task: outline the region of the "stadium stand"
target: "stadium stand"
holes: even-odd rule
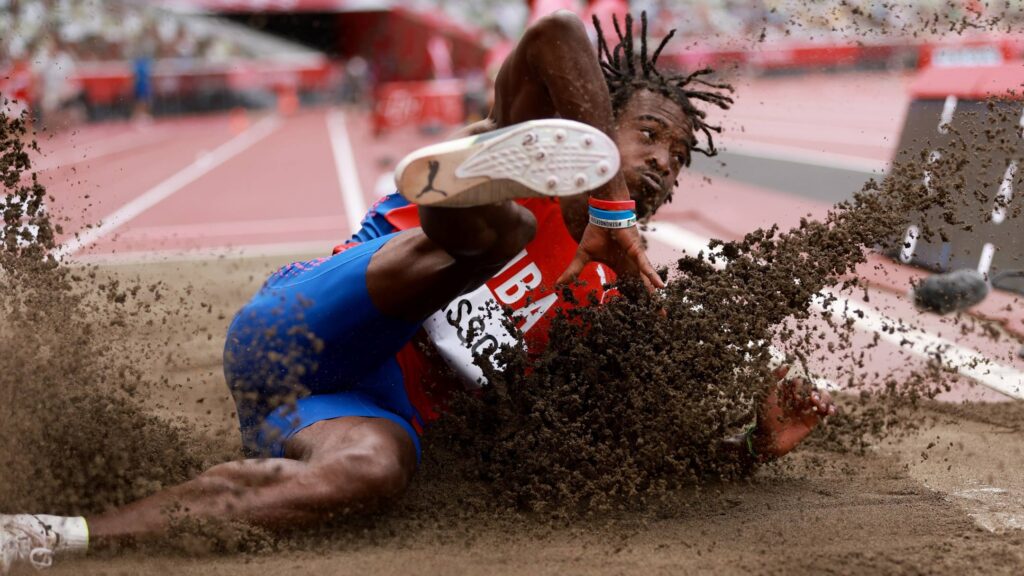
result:
[[[129,115],[142,103],[156,113],[190,112],[244,105],[264,105],[284,89],[311,92],[326,89],[333,68],[324,54],[235,23],[216,18],[175,12],[151,3],[120,1],[98,3],[84,0],[0,0],[0,93],[31,103],[36,117],[46,122],[55,115],[65,122],[68,110],[77,110],[92,120]]]

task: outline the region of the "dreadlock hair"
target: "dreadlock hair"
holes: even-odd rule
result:
[[[598,18],[594,15],[593,22],[597,32],[599,60],[610,94],[614,111],[619,111],[637,91],[645,89],[665,96],[680,106],[691,124],[691,134],[690,149],[711,157],[717,154],[712,134],[721,132],[722,127],[706,124],[706,112],[696,107],[692,101],[697,100],[710,103],[722,109],[729,109],[734,100],[723,92],[734,92],[731,84],[711,82],[702,78],[715,72],[710,68],[704,68],[690,74],[665,75],[656,68],[657,61],[666,44],[674,36],[676,29],[671,30],[648,59],[647,30],[647,15],[645,10],[641,15],[640,55],[635,54],[633,34],[633,18],[629,13],[625,17],[625,34],[620,28],[618,18],[613,15],[613,22],[619,42],[614,49],[610,50]],[[697,136],[703,132],[707,141],[706,147],[702,147]],[[710,88],[703,90],[694,86]]]

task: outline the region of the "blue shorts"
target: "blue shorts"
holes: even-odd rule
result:
[[[392,233],[360,243],[331,257],[294,263],[275,272],[246,306],[235,316],[228,331],[224,357],[225,375],[237,406],[244,447],[249,456],[282,457],[285,441],[299,431],[319,421],[351,416],[384,418],[399,424],[413,440],[418,460],[422,451],[414,422],[422,427],[422,421],[406,394],[402,373],[395,356],[412,338],[422,325],[386,316],[372,304],[366,284],[366,270],[373,255],[398,233]]]

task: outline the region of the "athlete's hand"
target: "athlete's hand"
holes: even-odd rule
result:
[[[836,413],[836,407],[827,391],[816,389],[801,378],[786,379],[790,366],[782,366],[773,373],[778,381],[771,385],[771,389],[758,411],[758,427],[754,434],[755,451],[761,456],[771,458],[781,457],[794,449],[825,418]]]
[[[576,278],[588,262],[595,261],[607,264],[621,277],[639,277],[649,291],[666,286],[650,262],[643,247],[640,235],[636,226],[620,229],[601,228],[588,223],[581,238],[577,252],[573,260],[557,281],[558,284],[569,282]]]

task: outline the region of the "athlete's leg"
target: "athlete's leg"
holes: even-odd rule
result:
[[[239,519],[270,528],[299,527],[312,524],[336,514],[371,510],[403,492],[416,466],[415,448],[407,432],[398,424],[383,418],[346,417],[318,422],[296,433],[286,444],[285,457],[231,462],[215,466],[195,479],[105,514],[87,518],[92,543],[164,533],[176,516],[224,520]]]
[[[412,322],[418,322],[440,309],[459,295],[480,286],[520,252],[535,235],[537,223],[531,212],[515,203],[506,201],[498,204],[462,209],[420,207],[419,211],[422,227],[401,233],[376,252],[367,269],[366,284],[371,299],[378,310],[384,314]]]

